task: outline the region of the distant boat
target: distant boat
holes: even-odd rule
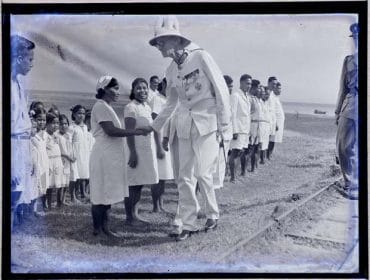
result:
[[[326,111],[322,111],[315,109],[314,112],[314,114],[326,114]]]

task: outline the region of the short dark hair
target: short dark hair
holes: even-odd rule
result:
[[[268,78],[268,83],[269,83],[274,80],[276,80],[278,79],[274,76],[272,76]]]
[[[150,84],[154,79],[158,79],[160,78],[156,75],[152,75],[154,76],[151,76],[149,82],[150,80]]]
[[[59,114],[59,123],[60,121],[61,123],[64,118],[67,122],[68,126],[69,126],[69,119],[68,118],[65,114],[61,114],[60,116]]]
[[[229,76],[227,75],[225,75],[223,76],[227,85],[231,85],[233,83],[233,79]]]
[[[105,88],[111,88],[117,85],[119,85],[118,80],[115,78],[113,76],[111,80]],[[101,88],[100,87],[97,91],[97,94],[94,96],[98,99],[102,99],[105,94],[105,90]]]
[[[60,113],[58,108],[55,104],[51,104],[51,106],[49,110],[48,109],[48,113],[51,113],[58,116]]]
[[[45,107],[43,103],[44,102],[38,101],[33,101],[30,106],[30,110],[34,110],[40,105],[43,107]]]
[[[163,78],[161,82],[159,83],[158,87],[158,91],[160,92],[164,89],[165,89],[167,85],[167,81],[166,78]]]
[[[240,81],[243,81],[248,79],[252,79],[252,76],[248,74],[243,74],[242,76],[241,74]]]
[[[43,108],[38,108],[34,110],[33,118],[36,119],[39,115],[44,114],[46,115],[46,110]]]
[[[28,53],[35,48],[35,44],[33,42],[26,38],[18,35],[12,35],[11,38],[10,42],[11,44],[11,58],[14,59],[20,56],[24,56]]]
[[[71,108],[72,114],[71,113],[71,118],[74,122],[75,119],[74,114],[78,112],[80,109],[84,109],[86,113],[86,108],[83,106],[79,104],[74,106]]]
[[[47,124],[51,123],[56,117],[59,121],[59,117],[56,115],[52,113],[49,113],[49,111],[46,115],[46,124]]]
[[[260,81],[255,79],[252,80],[252,85],[251,85],[254,89],[254,87],[258,87],[260,85]]]
[[[136,86],[138,84],[142,82],[146,84],[148,87],[148,85],[147,81],[143,78],[139,77],[140,78],[136,78],[132,83],[131,87],[131,91],[130,96],[129,95],[130,100],[134,100],[135,98],[134,89]]]

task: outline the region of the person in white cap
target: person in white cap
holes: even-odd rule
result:
[[[89,165],[90,177],[90,198],[92,205],[92,211],[93,225],[94,229],[93,234],[98,235],[102,231],[107,235],[111,237],[119,237],[116,233],[112,232],[108,227],[108,211],[112,204],[123,201],[124,197],[128,197],[128,189],[126,167],[127,163],[124,151],[124,140],[120,137],[125,137],[135,135],[145,135],[146,133],[138,127],[132,130],[122,128],[120,120],[111,105],[119,99],[119,85],[117,79],[110,76],[103,76],[98,80],[96,88],[97,92],[96,97],[98,99],[92,109],[91,116],[91,131],[95,139],[95,142],[92,148]]]
[[[205,230],[216,228],[219,215],[219,210],[213,185],[213,173],[219,150],[219,143],[218,139],[222,139],[224,131],[230,121],[231,115],[228,89],[220,69],[209,54],[205,50],[198,48],[191,48],[191,41],[180,34],[178,20],[173,16],[167,16],[159,20],[156,26],[154,37],[149,41],[150,45],[157,47],[163,57],[169,57],[173,59],[166,72],[168,100],[164,108],[147,130],[160,131],[172,114],[178,103],[178,109],[176,129],[179,140],[179,156],[180,160],[178,184],[179,196],[179,216],[182,222],[182,232],[177,236],[177,240],[185,240],[193,233],[200,229],[196,224],[199,207],[195,192],[196,184],[192,178],[196,178],[199,184],[202,195],[206,202],[206,219]]]
[[[342,173],[344,180],[344,185],[341,191],[345,196],[351,199],[358,199],[357,162],[357,155],[358,133],[358,51],[358,41],[359,27],[357,23],[355,23],[350,26],[351,36],[354,41],[355,51],[353,55],[346,56],[344,60],[340,82],[340,88],[335,112],[336,118],[336,123],[338,127],[336,139],[337,152]]]

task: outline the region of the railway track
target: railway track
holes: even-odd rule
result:
[[[280,228],[283,222],[294,213],[298,211],[310,202],[314,200],[334,186],[335,182],[321,188],[310,195],[301,201],[293,207],[281,213],[271,217],[271,218],[265,225],[261,227],[252,234],[241,240],[227,250],[222,254],[219,255],[215,261],[219,264],[225,263],[231,257],[241,250],[246,247],[254,241],[263,236],[275,228]],[[341,249],[345,247],[345,244],[341,240],[337,240],[328,238],[318,238],[314,237],[288,233],[284,237],[293,239],[299,242],[314,243],[319,244],[325,248],[326,245]]]

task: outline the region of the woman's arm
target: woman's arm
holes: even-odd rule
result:
[[[103,129],[106,134],[111,137],[127,137],[137,135],[146,135],[146,133],[139,128],[135,128],[136,122],[135,118],[135,124],[132,128],[127,126],[125,118],[126,129],[122,129],[114,126],[113,122],[109,121],[104,121],[99,123]]]
[[[127,141],[128,147],[130,152],[129,161],[128,163],[131,168],[135,168],[137,166],[138,160],[135,144],[135,137],[132,135],[128,135],[127,137]],[[136,126],[136,119],[131,117],[127,117],[124,119],[125,123],[125,127],[126,127],[128,131],[134,131]]]

